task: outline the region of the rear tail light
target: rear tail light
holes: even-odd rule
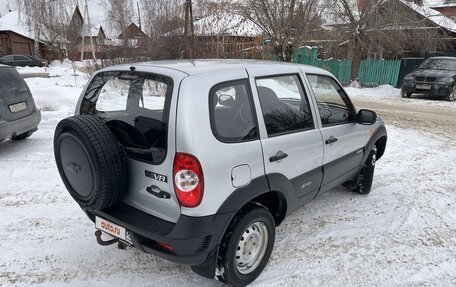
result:
[[[204,180],[201,166],[197,158],[192,155],[183,153],[176,153],[174,161],[174,167],[173,171],[174,177],[174,187],[177,198],[181,206],[190,208],[198,206],[202,200],[204,188]]]

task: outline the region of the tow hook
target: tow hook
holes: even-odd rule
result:
[[[126,249],[128,245],[124,243],[117,239],[113,239],[106,241],[104,241],[101,237],[102,233],[100,230],[96,230],[95,233],[96,238],[99,245],[104,246],[112,245],[113,244],[118,243],[118,249]]]

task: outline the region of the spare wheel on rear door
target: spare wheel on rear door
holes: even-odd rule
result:
[[[127,176],[126,159],[123,151],[116,139],[109,129],[102,120],[94,116],[82,115],[67,118],[61,121],[57,126],[54,138],[54,153],[58,169],[62,179],[71,196],[84,208],[91,210],[100,210],[112,206],[120,200],[127,187]]]

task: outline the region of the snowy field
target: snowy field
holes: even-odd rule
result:
[[[378,163],[372,193],[367,196],[359,195],[340,188],[324,194],[288,218],[277,230],[276,243],[268,266],[252,286],[456,286],[456,118],[456,103],[424,99],[401,99],[397,89],[383,87],[376,89],[348,89],[355,102],[364,107],[378,107],[381,115],[388,124],[389,140],[385,155]],[[42,121],[38,131],[28,140],[21,142],[6,141],[0,144],[0,286],[223,286],[219,282],[202,278],[192,272],[189,267],[168,262],[160,258],[142,253],[134,249],[118,250],[115,245],[103,247],[96,244],[93,226],[69,195],[60,179],[54,161],[52,142],[55,125],[63,118],[72,115],[79,94],[88,77],[69,66],[52,66],[49,72],[52,77],[27,79],[38,106],[42,109]],[[427,118],[436,121],[436,125],[428,126]],[[420,119],[420,112],[413,111],[413,107],[427,115]],[[396,115],[395,110],[410,111]],[[454,125],[449,129],[445,121]]]

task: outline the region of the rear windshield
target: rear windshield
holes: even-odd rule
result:
[[[14,68],[6,68],[0,67],[0,99],[9,95],[12,89],[15,90],[24,90],[24,92],[28,91],[28,88],[25,82],[22,78]]]
[[[166,156],[167,144],[167,137],[170,101],[173,89],[172,79],[164,76],[146,73],[121,71],[123,72],[106,72],[97,74],[88,86],[81,105],[81,114],[92,114],[104,119],[121,144],[128,155],[137,159],[157,164],[161,163]]]

